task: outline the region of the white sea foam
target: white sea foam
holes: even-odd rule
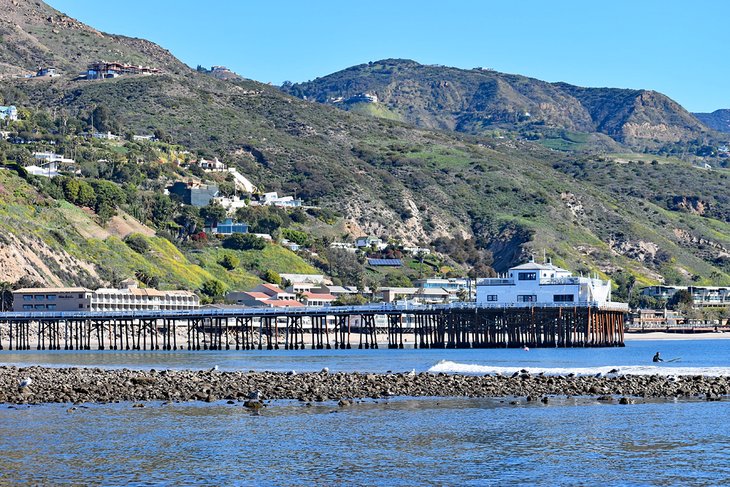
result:
[[[533,375],[539,374],[550,375],[563,375],[574,374],[578,376],[594,376],[599,373],[605,376],[626,375],[659,375],[668,376],[691,375],[716,376],[730,376],[730,367],[684,367],[661,365],[622,365],[587,367],[543,367],[521,366],[508,367],[502,366],[471,364],[442,360],[427,370],[431,373],[440,373],[474,375],[494,374],[511,375],[524,369]]]

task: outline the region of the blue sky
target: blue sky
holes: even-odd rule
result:
[[[705,0],[562,1],[536,0],[497,1],[459,0],[446,1],[376,0],[364,2],[324,0],[311,2],[284,0],[261,2],[248,1],[152,0],[48,0],[53,7],[103,31],[145,38],[158,43],[189,65],[225,65],[243,76],[263,82],[306,81],[357,64],[385,58],[409,58],[425,64],[440,64],[465,68],[481,66],[551,81],[563,81],[578,85],[653,89],[665,93],[692,111],[709,111],[730,106],[730,61],[727,50],[730,2]]]

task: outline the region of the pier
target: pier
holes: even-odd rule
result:
[[[0,313],[0,350],[278,350],[327,349],[428,348],[498,348],[615,347],[624,345],[624,309],[616,307],[542,306],[503,307],[478,305],[474,303],[456,303],[448,305],[413,306],[382,305],[294,308],[243,308],[229,309],[207,308],[171,311],[53,312]]]

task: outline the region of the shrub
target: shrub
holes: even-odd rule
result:
[[[270,270],[266,270],[262,276],[262,279],[268,282],[273,284],[280,285],[282,284],[282,279],[280,275],[276,272],[272,270],[268,269]]]
[[[239,250],[263,250],[266,246],[266,242],[261,238],[251,234],[244,234],[236,233],[223,240],[223,247],[228,249]]]
[[[125,237],[124,241],[127,246],[134,251],[140,254],[145,254],[150,248],[149,244],[143,235],[137,233],[133,233]]]
[[[225,254],[222,258],[218,263],[222,266],[228,270],[232,270],[236,268],[240,263],[240,259],[230,254]]]
[[[222,297],[225,290],[224,284],[220,281],[216,279],[211,279],[204,281],[200,288],[200,292],[204,295],[210,298],[214,299]]]

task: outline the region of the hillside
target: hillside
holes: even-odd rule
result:
[[[616,141],[630,146],[656,148],[668,143],[691,140],[706,134],[708,129],[678,104],[665,96],[654,91],[604,88],[582,88],[563,83],[549,83],[531,78],[478,68],[467,70],[442,66],[424,65],[408,60],[388,59],[355,66],[305,83],[283,86],[285,91],[296,96],[349,109],[368,103],[379,104],[393,116],[421,127],[478,134],[497,129],[541,130],[546,127],[576,132],[605,134]]]
[[[720,132],[730,133],[730,109],[720,109],[710,113],[694,113],[693,115],[706,125],[711,128]]]
[[[479,247],[492,251],[496,271],[544,251],[557,262],[580,271],[616,275],[623,269],[643,282],[702,283],[730,284],[730,200],[726,195],[728,171],[721,169],[704,170],[680,161],[658,158],[656,163],[636,154],[617,157],[562,152],[486,129],[540,119],[545,124],[565,124],[577,134],[602,129],[593,142],[610,150],[618,147],[608,132],[625,144],[629,139],[662,135],[651,131],[626,132],[627,123],[655,125],[686,119],[683,111],[659,93],[618,90],[603,98],[555,84],[479,70],[462,83],[471,87],[470,95],[442,76],[446,72],[402,61],[350,68],[381,73],[360,83],[355,75],[347,93],[371,92],[370,83],[390,87],[378,96],[385,119],[299,99],[270,86],[245,79],[222,81],[184,66],[165,50],[146,41],[99,33],[70,19],[49,25],[48,17],[56,18],[45,4],[0,0],[17,24],[12,35],[3,34],[2,61],[9,71],[27,69],[37,64],[54,64],[69,74],[49,80],[4,78],[0,84],[2,101],[46,113],[51,128],[67,137],[85,128],[66,127],[65,116],[87,119],[94,108],[104,107],[122,132],[145,133],[158,129],[176,143],[207,157],[217,155],[266,190],[298,195],[307,203],[341,215],[349,237],[371,234],[412,244],[430,245],[439,238],[473,238]],[[54,244],[50,233],[39,237],[50,250],[30,249],[27,256],[45,260],[48,254],[77,259],[69,267],[97,266],[71,276],[58,271],[46,281],[70,283],[109,278],[100,274],[98,266],[131,269],[131,262],[170,277],[166,282],[193,287],[209,274],[219,278],[218,249],[184,253],[151,236],[151,255],[130,255],[117,236],[91,245],[73,232],[63,238],[73,246]],[[36,221],[54,221],[64,230],[69,224],[51,208],[64,204],[40,194],[6,209],[14,217],[6,222],[2,251],[10,254],[26,245],[23,230]],[[106,58],[115,55],[162,69],[162,74],[91,81],[73,79],[95,55]],[[432,88],[421,82],[393,83],[393,74],[423,70],[430,72]],[[611,98],[622,96],[629,107],[624,115],[602,115]],[[14,177],[4,182],[4,192],[26,194],[26,184]],[[232,286],[242,286],[256,276],[231,273],[222,276]],[[694,136],[705,130],[690,117],[685,128],[671,133]],[[24,163],[10,143],[2,149],[9,160]],[[240,256],[258,271],[259,259]],[[148,179],[149,192],[164,182]],[[430,129],[462,128],[463,132],[434,131]],[[454,107],[471,107],[464,117]],[[531,120],[514,120],[529,110]],[[428,88],[437,99],[419,95]],[[34,211],[52,211],[42,220]],[[388,97],[411,105],[388,104]]]

